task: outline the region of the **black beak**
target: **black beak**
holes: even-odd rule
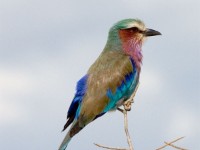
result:
[[[155,30],[151,29],[148,29],[148,28],[142,33],[146,36],[152,36],[161,35],[161,33]]]

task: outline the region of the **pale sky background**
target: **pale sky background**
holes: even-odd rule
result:
[[[160,146],[162,146],[164,141],[169,141],[182,136],[187,136],[176,145],[192,150],[200,150],[200,73],[199,69],[200,61],[200,0],[170,0],[166,1],[162,0],[103,0],[99,1],[89,0],[80,1],[70,0],[0,0],[0,149],[5,150],[56,150],[65,136],[66,132],[60,133],[65,123],[67,111],[73,97],[76,83],[86,72],[89,67],[95,60],[101,52],[104,47],[106,41],[109,28],[116,22],[122,19],[129,18],[139,18],[145,22],[147,27],[160,31],[164,35],[149,38],[143,47],[143,51],[144,59],[142,68],[140,86],[135,98],[135,102],[129,115],[129,129],[136,150],[154,150]],[[123,115],[118,112],[114,112],[105,115],[89,125],[77,135],[73,138],[68,147],[68,150],[95,150],[100,149],[93,145],[94,142],[109,146],[126,147],[127,145],[123,128]],[[173,148],[166,148],[166,150],[170,150]]]

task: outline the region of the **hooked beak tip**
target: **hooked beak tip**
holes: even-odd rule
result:
[[[148,37],[149,36],[163,35],[160,33],[160,32],[152,29],[147,29],[144,31],[144,35]]]

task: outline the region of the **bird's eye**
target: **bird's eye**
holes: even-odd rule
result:
[[[136,32],[140,30],[136,27],[133,27],[128,30],[131,32]]]

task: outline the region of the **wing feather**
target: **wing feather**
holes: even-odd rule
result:
[[[134,61],[129,58],[131,57],[122,53],[114,51],[109,51],[100,55],[100,56],[96,61],[91,67],[88,72],[87,89],[87,91],[82,102],[79,116],[83,119],[82,120],[83,125],[87,124],[93,120],[97,116],[110,110],[114,108],[119,100],[125,97],[129,97],[129,94],[133,92],[134,88],[130,91],[130,88],[133,83],[138,81],[137,78],[138,77],[137,72]]]

